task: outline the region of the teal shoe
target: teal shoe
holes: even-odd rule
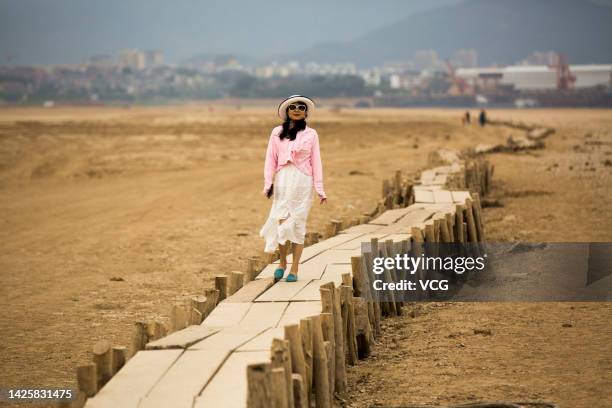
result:
[[[296,282],[297,280],[297,275],[291,273],[287,276],[286,281],[289,282]]]
[[[284,274],[285,270],[279,267],[274,272],[274,279],[278,281],[279,280],[284,276]]]

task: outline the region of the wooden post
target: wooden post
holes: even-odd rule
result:
[[[435,242],[439,242],[441,241],[440,226],[440,219],[436,218],[433,219],[433,224],[434,232]],[[437,256],[437,251],[436,254]]]
[[[206,309],[206,302],[207,300],[205,296],[200,295],[191,298],[191,302],[190,303],[191,307],[190,312],[190,325],[200,325],[204,317],[204,313]]]
[[[342,315],[341,308],[341,295],[339,287],[335,287],[333,293],[334,332],[335,342],[335,383],[334,387],[337,392],[343,394],[346,392],[347,384],[346,371],[345,350],[344,346],[345,342],[343,331]]]
[[[463,214],[465,206],[458,204],[455,207],[455,217],[456,233],[455,238],[457,242],[464,243],[463,239],[464,231],[463,227],[464,225]]]
[[[450,237],[450,241],[453,242],[455,241],[454,225],[455,225],[454,221],[455,219],[453,214],[451,213],[447,213],[445,214],[445,218],[447,225],[448,230]]]
[[[244,282],[244,273],[237,271],[233,271],[229,273],[228,280],[228,287],[227,292],[229,297],[236,292],[243,286]]]
[[[321,286],[319,289],[322,305],[322,312],[327,313],[332,313],[333,311],[333,296],[330,290]]]
[[[260,272],[261,270],[259,269],[260,261],[259,257],[255,256],[247,258],[247,263],[245,277],[245,283],[254,280]]]
[[[180,303],[175,303],[172,308],[171,313],[172,332],[184,329],[189,323],[189,314],[184,304]]]
[[[343,222],[342,220],[334,219],[332,219],[331,222],[334,228],[334,236],[338,234],[341,231]]]
[[[216,275],[215,278],[215,289],[219,291],[219,295],[218,300],[220,302],[226,298],[228,294],[227,289],[228,282],[228,278],[227,275]]]
[[[133,354],[141,350],[145,349],[147,342],[148,344],[147,326],[147,322],[143,320],[135,321],[135,333],[133,343]]]
[[[155,329],[155,333],[156,339],[158,339],[166,336],[168,331],[166,326],[161,320],[157,319],[153,322]]]
[[[300,328],[302,344],[306,366],[307,374],[306,381],[308,390],[312,390],[313,384],[313,326],[311,320],[305,318],[300,320]]]
[[[77,367],[77,379],[79,390],[83,391],[87,397],[93,397],[97,392],[98,388],[97,369],[97,365],[93,363],[88,364]]]
[[[402,200],[401,175],[401,170],[396,170],[394,179],[393,192],[393,203],[394,207],[400,205]]]
[[[411,247],[413,257],[420,257],[424,250],[424,244],[425,238],[422,229],[417,227],[412,227],[411,232],[412,239],[413,241]],[[417,282],[417,289],[413,296],[414,296],[415,300],[422,300],[427,298],[427,292],[423,290]],[[411,275],[412,281],[416,282],[420,279],[424,279],[424,271],[421,266],[415,273]],[[412,299],[412,293],[411,296]]]
[[[127,354],[127,348],[123,346],[112,346],[111,367],[111,376],[113,376],[125,365]]]
[[[341,285],[342,311],[343,323],[346,342],[346,347],[348,358],[348,364],[354,365],[357,360],[357,355],[355,333],[354,311],[352,303],[352,288],[345,285]]]
[[[333,365],[335,357],[334,354],[334,347],[330,341],[324,341],[324,347],[327,361],[328,377],[328,386],[330,398],[330,406],[333,406],[334,396],[334,390],[333,390],[335,379],[333,378],[335,370],[335,368]]]
[[[335,228],[334,224],[330,223],[326,226],[325,239],[333,237],[335,234]]]
[[[441,242],[446,243],[452,242],[451,236],[449,231],[448,224],[446,218],[440,220],[440,224]]]
[[[96,366],[97,372],[98,385],[98,389],[102,388],[108,381],[111,377],[111,361],[112,357],[111,350],[111,346],[109,342],[105,340],[102,340],[95,343],[93,349],[93,361]]]
[[[361,256],[351,256],[351,265],[353,280],[354,285],[353,286],[354,292],[358,297],[363,295],[361,294],[366,292],[367,288],[365,283],[366,281],[362,267],[362,261]]]
[[[300,374],[292,374],[292,378],[294,399],[294,408],[309,408],[308,404],[308,400],[303,378]]]
[[[388,179],[384,179],[382,182],[382,197],[385,198],[386,198],[390,190],[390,184]]]
[[[285,369],[282,367],[278,367],[274,368],[272,364],[270,375],[270,379],[272,402],[272,407],[277,408],[289,408],[287,392],[287,386],[290,385],[291,392],[293,391],[292,384],[287,384],[286,381]]]
[[[369,281],[368,284],[368,288],[370,289],[371,301],[373,311],[374,333],[377,338],[381,333],[381,327],[380,323],[381,315],[381,308],[379,292],[370,287],[371,282],[372,284],[374,278],[372,270],[373,263],[372,262],[372,252],[367,252],[363,254],[363,260],[367,276]]]
[[[341,275],[342,281],[342,285],[345,285],[351,287],[351,289],[353,288],[353,284],[352,277],[350,273],[342,273]]]
[[[394,257],[397,253],[395,249],[396,245],[392,239],[385,240],[386,254],[387,257]],[[403,301],[396,300],[395,292],[391,291],[392,295],[392,299],[395,312],[398,316],[402,314]],[[393,267],[387,271],[390,273],[391,278],[394,282],[398,282],[401,280],[400,276],[400,272]]]
[[[425,227],[425,238],[426,242],[436,242],[434,229],[434,225],[432,224],[426,224]]]
[[[372,336],[371,333],[371,327],[368,314],[367,302],[362,297],[353,297],[353,300],[355,312],[355,316],[356,334],[358,357],[362,359],[367,357],[370,353],[371,347],[370,340]]]
[[[329,386],[331,398],[333,399],[334,390],[335,386],[335,345],[334,322],[334,318],[332,312],[328,313],[321,313],[321,320],[323,336],[325,343],[329,342],[330,346],[330,350],[331,354],[328,354],[327,357],[329,373],[328,377],[329,379]]]
[[[484,242],[485,239],[484,226],[482,218],[482,210],[481,205],[480,198],[478,193],[472,194],[473,198],[473,208],[476,227],[480,242]]]
[[[321,325],[321,319],[320,315],[315,315],[308,318],[312,324],[313,366],[313,378],[315,395],[316,407],[319,408],[330,408],[331,404],[328,373],[327,355],[325,347]]]
[[[290,354],[293,372],[300,375],[303,382],[303,384],[305,395],[309,395],[309,387],[307,383],[308,375],[307,367],[305,359],[300,328],[297,324],[283,326],[285,339],[289,341]],[[295,391],[294,396],[295,398]]]
[[[473,250],[476,257],[480,256],[480,252],[478,248],[478,243],[479,239],[474,218],[472,206],[472,200],[468,198],[465,202],[467,219],[467,223],[468,229],[467,229],[469,241],[474,243],[471,249]]]
[[[291,376],[292,374],[292,364],[289,346],[289,341],[275,338],[272,340],[271,353],[271,367],[274,369],[279,367],[283,369],[284,381],[286,389],[285,397],[288,407],[294,408],[293,384]]]
[[[384,309],[388,316],[394,316],[398,315],[393,291],[388,290],[383,292],[384,296]],[[384,282],[390,283],[394,281],[393,280],[390,270],[385,267],[381,276]],[[387,251],[387,247],[386,243],[382,243],[384,244],[380,245],[381,256],[385,258],[388,256]]]
[[[247,367],[247,408],[269,408],[273,395],[272,396],[274,390],[271,389],[271,363],[262,363],[258,364],[252,364]]]
[[[158,339],[160,338],[159,333],[158,326],[154,320],[147,320],[146,327],[147,333],[147,337],[149,341],[153,341]],[[172,315],[172,311],[171,314]],[[172,316],[171,317],[172,320]]]
[[[205,289],[204,293],[206,297],[206,307],[204,311],[203,312],[203,319],[205,319],[212,311],[216,306],[220,300],[219,297],[220,295],[220,291],[216,289]]]

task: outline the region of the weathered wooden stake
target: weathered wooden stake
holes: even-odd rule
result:
[[[285,371],[284,367],[278,367],[274,368],[272,364],[270,375],[270,379],[272,398],[272,407],[277,408],[289,408],[287,391],[288,389],[287,387],[290,385],[291,392],[293,392],[292,383],[287,385]],[[293,405],[290,406],[293,408]]]
[[[244,273],[237,271],[233,271],[229,273],[228,279],[228,283],[227,296],[231,296],[236,292],[243,286],[244,282]]]
[[[335,342],[335,383],[334,387],[337,392],[342,394],[346,392],[347,384],[346,371],[345,348],[344,349],[345,341],[343,331],[342,315],[341,308],[341,291],[339,287],[335,287],[333,293],[334,332]]]
[[[111,376],[114,376],[125,364],[127,356],[127,348],[123,346],[112,346],[111,369]]]
[[[227,275],[216,275],[215,278],[215,289],[218,290],[219,294],[218,301],[220,302],[225,299],[228,295],[228,279]]]
[[[258,364],[252,364],[247,367],[247,408],[269,408],[273,396],[273,392],[276,390],[271,389],[271,363],[262,363]]]
[[[294,408],[308,408],[308,401],[306,389],[303,378],[300,374],[295,374],[295,372],[292,376],[293,389],[294,399]]]
[[[147,322],[143,320],[135,321],[135,333],[133,343],[133,354],[141,350],[145,349],[146,345],[149,341],[147,331]]]
[[[313,384],[313,326],[311,320],[305,318],[300,320],[300,328],[303,352],[306,365],[307,375],[306,379],[307,381],[307,386],[308,390],[312,390]]]
[[[80,366],[77,367],[77,380],[79,389],[85,393],[87,397],[93,397],[97,393],[98,387],[97,370],[97,366],[94,362],[89,364]]]
[[[367,302],[361,297],[353,297],[353,300],[355,312],[355,316],[356,334],[357,344],[358,358],[362,359],[367,357],[370,353],[371,347],[370,340],[372,336],[371,331],[371,327],[368,316]]]
[[[260,261],[259,257],[255,256],[247,258],[247,263],[245,275],[245,283],[249,282],[255,279],[256,277],[261,271],[259,267],[260,263]]]
[[[212,311],[216,306],[220,300],[219,298],[220,294],[220,291],[216,289],[207,289],[203,292],[206,298],[206,307],[203,313],[203,319],[205,319]]]
[[[329,382],[330,393],[333,399],[333,395],[335,387],[335,345],[334,322],[333,313],[321,313],[321,320],[323,336],[325,343],[329,342],[330,346],[330,350],[332,354],[328,354],[328,358],[329,378]]]
[[[97,369],[98,389],[102,388],[111,378],[111,363],[112,357],[111,350],[111,346],[109,342],[105,340],[102,340],[95,343],[93,349],[93,361]]]
[[[306,396],[309,395],[309,385],[307,384],[308,374],[304,353],[301,334],[299,325],[294,324],[284,326],[284,333],[285,339],[289,342],[290,354],[292,365],[292,371],[295,373],[300,375],[303,382],[304,391]]]
[[[183,329],[189,325],[189,321],[190,315],[188,307],[182,303],[175,303],[172,308],[171,313],[171,326],[173,332]],[[156,333],[155,339],[159,338]]]
[[[276,368],[281,367],[283,370],[283,374],[285,377],[284,382],[286,389],[285,398],[289,407],[293,407],[294,405],[293,385],[291,376],[292,374],[292,364],[288,340],[282,340],[276,338],[272,340],[271,353],[271,362],[272,368]]]
[[[313,363],[313,378],[315,395],[316,407],[319,408],[331,408],[331,400],[330,395],[327,356],[321,325],[321,319],[320,315],[315,315],[308,318],[311,322],[312,327]]]
[[[343,323],[346,342],[346,347],[348,358],[348,364],[354,365],[357,361],[357,355],[355,333],[354,311],[352,303],[352,287],[345,285],[341,285],[342,311]]]

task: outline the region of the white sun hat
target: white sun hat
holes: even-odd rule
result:
[[[281,102],[278,108],[278,114],[281,119],[286,120],[286,111],[288,106],[293,103],[299,102],[303,102],[307,107],[308,116],[313,113],[315,105],[313,100],[305,96],[301,95],[292,95],[287,98]]]

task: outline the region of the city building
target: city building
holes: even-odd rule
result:
[[[461,68],[456,70],[456,76],[464,79],[480,89],[491,89],[501,85],[508,85],[519,91],[552,90],[557,89],[557,71],[555,66],[541,65],[516,65],[500,68]],[[569,65],[569,71],[576,78],[572,86],[577,89],[599,86],[612,87],[612,65]]]

